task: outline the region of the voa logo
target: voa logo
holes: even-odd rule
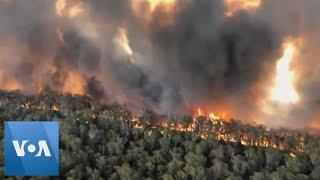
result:
[[[4,126],[5,137],[5,141],[4,172],[5,176],[59,176],[59,127],[58,122],[34,122],[12,121],[5,121]]]
[[[34,156],[39,157],[44,153],[44,156],[49,157],[51,156],[51,154],[46,141],[44,140],[39,140],[38,143],[38,153]],[[16,152],[16,153],[18,157],[22,157],[25,156],[25,152],[24,148],[28,141],[29,140],[23,140],[19,145],[19,141],[17,140],[13,140],[12,143]],[[33,144],[29,144],[27,147],[28,152],[33,153],[36,151],[36,146]]]

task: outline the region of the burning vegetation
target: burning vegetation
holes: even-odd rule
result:
[[[0,92],[0,119],[25,120],[56,120],[62,123],[62,176],[78,179],[106,177],[125,179],[143,177],[170,179],[191,179],[213,177],[217,179],[248,179],[320,179],[318,135],[311,136],[304,128],[317,132],[320,127],[320,87],[319,40],[320,24],[318,20],[320,5],[318,1],[280,0],[111,0],[104,1],[94,0],[40,0],[0,0],[0,89],[19,91],[9,92]]]
[[[217,115],[210,112],[208,116],[204,114],[200,108],[192,115],[185,115],[168,117],[155,114],[152,110],[146,110],[138,115],[133,115],[120,105],[121,113],[126,115],[117,119],[128,121],[133,127],[140,128],[147,130],[162,129],[162,134],[164,129],[180,132],[192,132],[204,139],[209,137],[228,142],[238,142],[246,146],[269,147],[290,152],[291,156],[297,153],[305,153],[305,140],[306,138],[310,140],[310,134],[303,130],[300,131],[283,129],[279,130],[269,129],[262,125],[257,124],[255,125],[244,124],[239,121],[232,119],[227,120],[225,114]],[[92,98],[85,96],[74,96],[70,95],[64,96],[52,91],[44,91],[38,96],[24,96],[18,92],[2,92],[2,98],[0,102],[1,107],[3,108],[7,105],[16,105],[24,110],[37,111],[42,115],[42,112],[51,111],[59,114],[69,110],[67,106],[75,106],[79,103],[78,111],[82,111],[81,109],[85,105],[96,103]],[[95,112],[92,112],[89,119],[95,120],[108,117],[105,113],[109,113],[106,111],[99,111]],[[69,104],[63,104],[65,100],[79,101],[78,102]],[[10,116],[3,118],[7,119],[19,119],[16,117]],[[108,105],[98,101],[99,106],[106,106]],[[48,116],[43,119],[52,120],[53,117]],[[259,131],[249,132],[253,129],[255,130],[259,129]],[[291,145],[286,142],[291,140]],[[30,118],[35,120],[38,118]]]
[[[319,64],[317,59],[320,55],[315,47],[319,47],[318,35],[320,24],[316,21],[317,13],[311,9],[320,5],[315,2],[309,2],[302,6],[299,2],[251,0],[131,0],[103,1],[64,0],[31,2],[34,6],[28,1],[2,0],[0,4],[0,87],[7,90],[19,89],[28,94],[35,94],[47,89],[52,89],[60,93],[80,94],[126,105],[130,110],[151,109],[158,114],[164,114],[170,117],[198,111],[198,106],[209,111],[205,116],[214,117],[245,119],[247,123],[259,122],[269,127],[318,127],[319,95]]]
[[[218,178],[236,178],[289,179],[295,178],[300,179],[319,179],[319,136],[309,134],[308,130],[269,129],[262,125],[252,125],[233,120],[226,121],[217,115],[211,114],[208,117],[200,114],[167,117],[159,116],[147,109],[139,115],[135,115],[128,111],[123,106],[116,104],[107,104],[93,99],[87,96],[67,94],[63,95],[52,91],[43,91],[39,94],[34,96],[26,96],[18,91],[12,92],[0,91],[0,118],[14,120],[51,120],[60,122],[60,178],[88,179],[109,178],[127,178],[131,179],[146,178],[171,178],[175,179],[202,178],[207,179]]]

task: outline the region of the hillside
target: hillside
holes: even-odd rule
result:
[[[30,96],[24,95],[18,91],[11,92],[0,91],[0,100],[1,138],[3,138],[3,120],[32,120],[59,121],[60,125],[60,179],[157,179],[258,179],[320,179],[320,140],[318,136],[309,134],[305,131],[282,129],[276,130],[268,129],[263,126],[244,124],[237,120],[225,121],[219,119],[207,117],[197,117],[185,116],[173,117],[166,121],[162,117],[155,114],[147,109],[140,117],[135,117],[122,106],[115,104],[107,104],[85,96],[64,95],[53,92],[43,92],[37,95]],[[0,174],[3,174],[3,154],[1,157]],[[2,142],[0,150],[2,155],[4,147]]]

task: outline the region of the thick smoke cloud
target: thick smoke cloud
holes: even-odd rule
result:
[[[236,101],[238,97],[244,97],[248,95],[250,88],[259,81],[262,74],[266,79],[271,74],[265,71],[274,65],[281,43],[281,37],[272,31],[270,25],[258,18],[253,17],[244,12],[236,16],[226,20],[223,13],[223,5],[221,1],[199,1],[181,5],[171,18],[174,23],[168,26],[162,26],[164,17],[162,17],[161,9],[153,14],[153,20],[148,30],[148,33],[138,37],[147,40],[150,46],[139,44],[135,46],[135,51],[144,53],[147,50],[149,54],[141,57],[136,64],[132,64],[113,58],[108,58],[117,63],[110,65],[112,73],[116,76],[120,76],[120,82],[124,83],[128,89],[134,90],[144,98],[149,100],[164,112],[185,112],[194,106],[206,106],[213,108],[220,105],[216,102],[227,100],[229,105]],[[242,101],[248,105],[255,100]]]
[[[133,0],[114,0],[100,1],[68,0],[70,4],[82,3],[84,11],[75,18],[57,14],[55,1],[47,0],[33,0],[17,1],[13,0],[8,3],[0,2],[0,63],[2,83],[5,89],[13,78],[24,92],[34,93],[43,88],[50,88],[61,92],[68,91],[67,84],[71,81],[77,81],[83,86],[82,93],[86,93],[94,97],[127,104],[132,107],[151,108],[160,113],[185,113],[198,107],[203,107],[209,110],[227,109],[236,118],[245,119],[262,118],[272,126],[292,124],[303,127],[309,119],[314,121],[314,112],[319,110],[319,72],[319,55],[316,47],[320,45],[319,34],[320,24],[316,7],[320,7],[318,0],[310,0],[301,4],[299,0],[269,1],[262,1],[262,5],[253,11],[240,10],[231,17],[225,17],[226,8],[223,0],[204,0],[176,1],[175,7],[170,10],[160,5],[151,13],[149,3],[143,1],[139,3]],[[297,69],[297,88],[304,100],[298,105],[277,113],[284,120],[279,123],[272,122],[276,116],[265,116],[261,110],[261,100],[267,96],[274,72],[276,62],[281,56],[281,45],[288,36],[302,38],[304,42],[299,55],[294,65]],[[125,29],[129,45],[134,54],[129,54],[119,47],[119,29]],[[304,80],[305,75],[310,78]],[[139,10],[135,9],[138,3]]]
[[[159,62],[156,67],[161,68],[160,75],[164,79],[169,75],[170,78],[169,83],[188,91],[183,94],[188,99],[195,100],[195,104],[210,104],[206,100],[213,101],[217,98],[240,93],[246,94],[248,89],[258,81],[261,74],[265,72],[267,65],[272,65],[275,60],[276,54],[280,46],[280,42],[277,34],[273,33],[268,25],[245,13],[226,20],[222,17],[215,14],[216,9],[207,7],[215,7],[211,1],[203,1],[199,2],[195,2],[174,17],[176,24],[167,28],[159,29],[155,29],[152,33],[152,43],[158,50],[155,61]],[[182,90],[176,89],[180,92]]]

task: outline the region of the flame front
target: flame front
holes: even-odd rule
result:
[[[229,113],[225,113],[228,111],[217,111],[219,112],[215,111],[211,111],[208,113],[207,113],[200,108],[197,108],[197,112],[194,118],[203,116],[205,117],[207,117],[211,120],[221,120],[226,121],[230,118],[228,114]]]
[[[276,68],[276,81],[272,91],[271,99],[279,102],[286,103],[295,103],[299,101],[299,96],[294,86],[295,79],[295,75],[293,71],[291,70],[290,65],[293,59],[296,48],[293,42],[289,42],[284,45],[284,50],[283,55],[278,61]]]
[[[165,130],[170,130],[180,132],[194,132],[199,137],[203,139],[209,138],[213,138],[220,141],[231,142],[238,142],[246,146],[272,148],[288,152],[292,157],[296,157],[297,154],[306,152],[306,147],[305,134],[298,132],[288,130],[278,131],[271,130],[262,126],[254,126],[243,123],[240,127],[239,121],[233,121],[228,122],[215,118],[203,116],[198,116],[196,113],[191,122],[177,121],[169,121],[165,119],[159,119],[156,121],[148,122],[143,120],[139,117],[128,115],[128,112],[121,108],[118,112],[116,117],[120,121],[126,121],[127,125],[132,124],[134,128],[142,129],[150,134],[153,131],[160,129],[161,134],[165,134]],[[28,101],[28,99],[20,102],[20,107],[24,109],[35,110],[43,110],[47,111],[49,110],[58,112],[64,109],[63,105],[58,103],[47,103],[40,101]],[[98,117],[102,119],[109,118],[109,110],[107,111],[95,112],[90,115],[91,116],[86,123],[88,123],[91,119],[95,119]],[[286,137],[291,133],[295,138],[296,146],[285,146]],[[5,105],[8,101],[0,101],[0,105]],[[204,113],[199,107],[198,109],[200,113]],[[259,128],[255,131],[252,131],[252,128]]]

